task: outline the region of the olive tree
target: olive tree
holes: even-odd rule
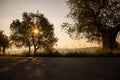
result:
[[[29,47],[29,53],[31,53],[31,48],[33,45],[34,49],[34,54],[35,54],[37,50],[41,48],[48,49],[52,48],[56,43],[58,39],[55,36],[54,32],[54,28],[53,24],[51,24],[47,18],[42,14],[38,12],[36,13],[30,13],[24,12],[22,16],[22,21],[18,20],[20,19],[13,20],[13,21],[10,26],[11,33],[11,37],[10,35],[12,41],[13,41],[15,45],[19,47],[24,46]]]
[[[8,48],[10,45],[10,41],[7,35],[3,34],[3,31],[0,30],[0,51],[1,53],[1,50],[4,55],[7,47]]]
[[[117,47],[117,44],[116,39],[117,35],[120,30],[120,1],[118,0],[68,0],[67,3],[69,7],[70,11],[68,15],[67,16],[72,18],[73,19],[75,24],[70,24],[66,22],[65,23],[64,22],[62,26],[72,38],[76,38],[79,39],[83,36],[89,40],[87,41],[102,41],[103,49],[106,50],[111,50]]]

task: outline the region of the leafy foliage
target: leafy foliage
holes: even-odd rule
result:
[[[36,53],[36,49],[37,50],[41,48],[43,48],[47,50],[47,49],[51,49],[56,42],[57,42],[57,38],[55,37],[53,24],[50,23],[46,17],[44,17],[44,15],[38,12],[34,14],[35,13],[30,13],[24,12],[22,16],[22,21],[18,20],[19,19],[13,20],[13,21],[10,26],[11,32],[11,38],[14,42],[15,45],[19,47],[24,46],[28,47],[29,45],[29,52],[31,48],[32,45],[34,48],[34,53]]]
[[[67,3],[69,7],[70,11],[68,15],[67,16],[72,18],[74,20],[75,24],[73,25],[65,22],[62,26],[72,38],[76,38],[79,39],[84,36],[84,37],[88,39],[88,41],[103,41],[103,46],[105,42],[106,44],[111,43],[112,41],[113,45],[115,42],[116,36],[120,29],[120,1],[118,0],[68,0]],[[107,38],[104,37],[108,36],[109,40],[108,38],[107,40]],[[109,41],[110,38],[111,39],[113,40]],[[108,40],[109,42],[108,43],[106,41]]]
[[[3,35],[3,31],[0,31],[0,52],[2,49],[3,53],[5,53],[5,49],[9,47],[10,45],[10,41],[8,37],[4,34]]]

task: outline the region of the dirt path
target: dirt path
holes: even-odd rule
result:
[[[43,58],[39,57],[35,58],[29,57],[0,57],[0,80],[120,80],[120,57],[116,58],[110,57],[107,58],[103,57],[92,57],[68,58]]]

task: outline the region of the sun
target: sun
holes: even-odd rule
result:
[[[34,29],[34,33],[37,34],[38,34],[39,30],[38,32],[38,29]]]

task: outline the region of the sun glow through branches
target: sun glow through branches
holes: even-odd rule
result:
[[[34,29],[34,33],[37,34],[38,34],[39,30],[38,32],[38,29]]]

